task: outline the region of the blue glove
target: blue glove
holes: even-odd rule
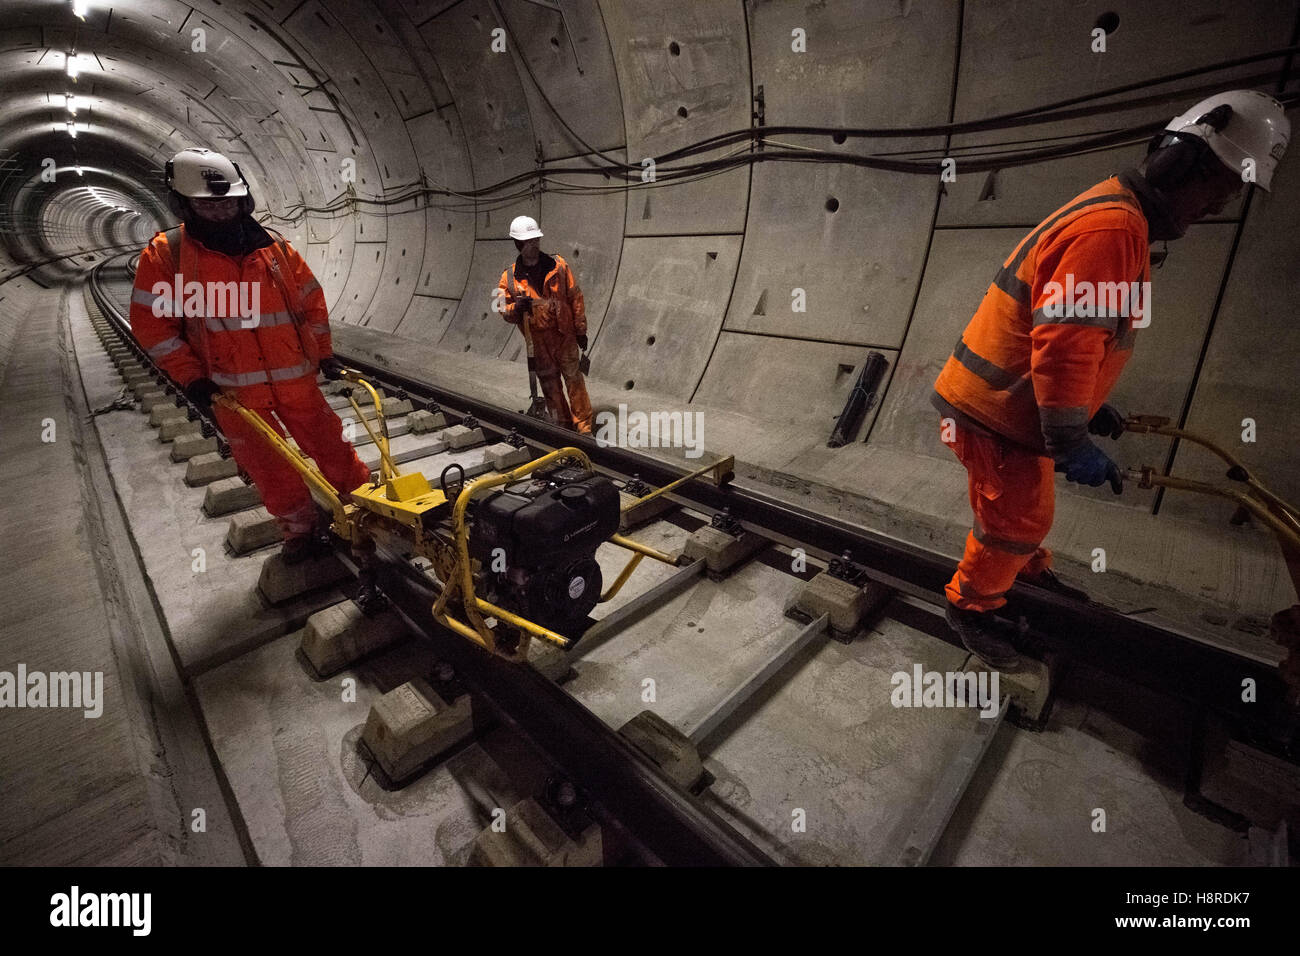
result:
[[[1064,472],[1068,481],[1097,487],[1109,480],[1113,491],[1117,495],[1122,492],[1122,477],[1119,467],[1109,457],[1090,441],[1085,442],[1055,456],[1055,472]]]
[[[1125,429],[1125,418],[1115,407],[1109,404],[1103,404],[1093,416],[1088,425],[1088,431],[1095,435],[1108,435],[1113,439],[1118,439]]]

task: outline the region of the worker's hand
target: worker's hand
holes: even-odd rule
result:
[[[517,310],[517,314],[522,315],[528,314],[537,300],[527,296],[517,296],[513,300]]]
[[[334,381],[341,379],[344,371],[345,367],[336,357],[331,355],[321,359],[319,368],[322,374],[327,380]]]
[[[1067,481],[1098,487],[1109,481],[1115,495],[1122,493],[1123,484],[1122,475],[1117,464],[1089,440],[1055,456],[1055,472],[1064,472]]]
[[[198,378],[184,388],[184,393],[189,402],[201,411],[207,413],[211,412],[213,396],[221,393],[221,388],[209,378]]]
[[[1088,431],[1095,435],[1107,435],[1113,439],[1118,439],[1123,433],[1125,429],[1125,416],[1110,404],[1103,404],[1089,422]]]
[[[588,338],[586,334],[580,334],[576,336],[578,347],[585,353],[588,349]]]

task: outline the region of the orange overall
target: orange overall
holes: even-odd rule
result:
[[[340,493],[347,493],[369,481],[369,471],[342,436],[342,421],[329,406],[315,381],[320,359],[332,355],[325,296],[306,263],[286,241],[268,244],[237,259],[207,248],[195,238],[185,236],[182,228],[179,254],[171,248],[165,233],[158,233],[141,254],[130,307],[132,332],[154,361],[183,388],[205,376],[284,435],[284,426]],[[287,539],[310,534],[316,522],[316,508],[304,481],[280,455],[238,415],[214,405],[216,423],[226,437],[237,464],[249,474]],[[184,290],[193,282],[219,289],[256,290],[259,313],[255,322],[238,315],[228,294],[173,314],[180,296],[170,292],[179,273]],[[164,309],[154,307],[160,295],[171,300]]]
[[[1001,607],[1018,573],[1033,575],[1051,566],[1051,552],[1040,545],[1051,528],[1054,509],[1054,453],[1088,440],[1087,425],[1112,388],[1131,352],[1148,305],[1136,299],[1122,311],[1102,307],[1100,295],[1080,304],[1063,290],[1101,289],[1103,283],[1145,290],[1149,281],[1148,225],[1127,173],[1102,182],[1053,213],[1018,245],[993,281],[935,383],[932,401],[941,413],[941,436],[968,470],[969,494],[974,520],[960,564],[945,591],[949,601],[961,608],[985,612]]]
[[[579,368],[580,354],[577,337],[587,335],[584,299],[572,271],[561,256],[549,257],[543,253],[548,266],[541,289],[535,289],[520,269],[516,276],[517,262],[504,270],[498,285],[499,295],[504,296],[507,304],[503,319],[521,327],[522,314],[515,300],[521,296],[536,299],[529,318],[529,328],[533,343],[536,370],[545,400],[556,421],[562,424],[571,422],[579,433],[590,434],[592,429],[592,408],[583,376]]]

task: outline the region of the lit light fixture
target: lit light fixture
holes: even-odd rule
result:
[[[69,114],[76,115],[77,107],[76,98],[70,93],[65,94],[66,100],[66,107]]]
[[[72,0],[72,6],[74,15],[83,20],[85,19],[88,12],[89,5],[87,0]]]
[[[75,138],[77,133],[76,129],[76,125],[75,121],[69,120],[66,125],[67,131],[71,137]]]
[[[75,81],[80,70],[76,60],[76,55],[75,51],[69,51],[66,55],[67,75]]]
[[[78,176],[84,176],[83,169],[79,163],[75,168]]]

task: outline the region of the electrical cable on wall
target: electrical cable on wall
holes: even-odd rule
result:
[[[607,162],[530,170],[478,189],[458,190],[416,182],[385,187],[383,196],[359,196],[350,188],[323,205],[292,204],[282,214],[264,213],[264,220],[295,224],[309,215],[327,218],[355,214],[359,209],[382,210],[423,199],[423,207],[453,212],[481,212],[504,208],[534,194],[538,188],[569,195],[594,194],[685,184],[761,162],[812,162],[861,167],[905,174],[931,176],[940,171],[940,161],[957,153],[966,172],[985,172],[1083,155],[1121,146],[1138,145],[1163,128],[1163,120],[1088,134],[1062,134],[953,147],[889,151],[858,154],[787,142],[774,137],[829,135],[836,139],[922,137],[987,132],[1103,115],[1196,94],[1205,86],[1089,106],[1081,104],[1300,51],[1300,47],[1289,47],[1167,75],[1045,105],[973,121],[918,127],[849,128],[794,126],[766,126],[719,134],[659,156],[654,182],[641,182],[643,167],[612,159],[576,134],[544,94],[540,94],[550,110],[579,144]],[[728,154],[674,167],[663,163],[728,146],[736,145]],[[557,176],[596,176],[621,182],[589,185],[556,181]],[[1274,78],[1275,71],[1240,79],[1247,84]],[[1300,102],[1300,93],[1279,98],[1290,109]],[[525,71],[537,82],[525,60]]]

